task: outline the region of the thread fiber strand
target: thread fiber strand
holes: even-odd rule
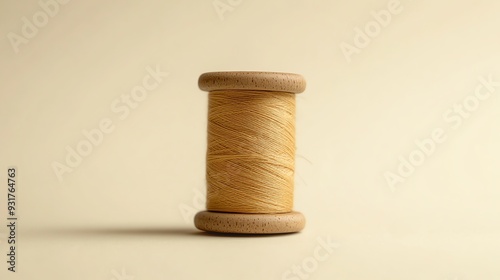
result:
[[[213,211],[243,213],[283,213],[290,212],[293,207],[293,200],[295,153],[295,94],[284,92],[261,91],[253,90],[217,90],[209,92],[208,135],[207,164],[206,170],[207,188],[207,209]]]

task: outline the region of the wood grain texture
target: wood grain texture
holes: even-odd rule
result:
[[[226,233],[253,234],[273,234],[299,232],[305,227],[305,217],[299,212],[295,212],[276,214],[251,214],[229,213],[202,211],[195,216],[195,225],[198,229],[211,232]]]
[[[295,93],[300,93],[304,91],[306,86],[306,81],[301,75],[290,73],[268,72],[233,71],[235,72],[210,72],[202,74],[199,78],[198,83],[200,89],[205,91],[224,90],[256,90],[275,91]]]

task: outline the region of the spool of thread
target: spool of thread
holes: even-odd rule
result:
[[[295,94],[303,92],[306,84],[304,78],[296,74],[271,72],[211,72],[200,75],[198,82],[199,88],[209,93],[207,160],[206,169],[207,191],[207,211],[198,212],[195,218],[195,225],[198,229],[211,232],[251,234],[268,234],[298,232],[305,227],[305,219],[302,214],[293,210],[295,154]]]

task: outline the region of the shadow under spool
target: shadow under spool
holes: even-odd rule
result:
[[[195,217],[194,221],[195,225],[198,229],[211,232],[249,234],[272,234],[298,232],[304,228],[305,224],[305,217],[300,213],[292,210],[263,213],[236,211],[231,211],[231,209],[225,209],[214,211],[209,208],[209,211],[200,211]],[[200,89],[210,92],[238,92],[243,96],[247,93],[257,93],[262,94],[270,98],[275,98],[277,94],[296,94],[304,91],[306,83],[304,78],[300,75],[288,73],[268,72],[212,72],[203,74],[199,77],[198,84]],[[209,197],[206,206],[210,205]],[[207,177],[208,175],[208,160],[207,162]],[[238,174],[231,174],[231,176],[238,176]],[[291,179],[293,183],[293,171]]]

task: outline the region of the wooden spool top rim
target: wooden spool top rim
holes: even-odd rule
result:
[[[231,71],[229,72],[210,72],[202,74],[199,78],[198,83],[200,89],[205,91],[226,90],[250,90],[273,91],[295,93],[300,93],[304,91],[306,86],[306,80],[299,74],[276,72]]]

